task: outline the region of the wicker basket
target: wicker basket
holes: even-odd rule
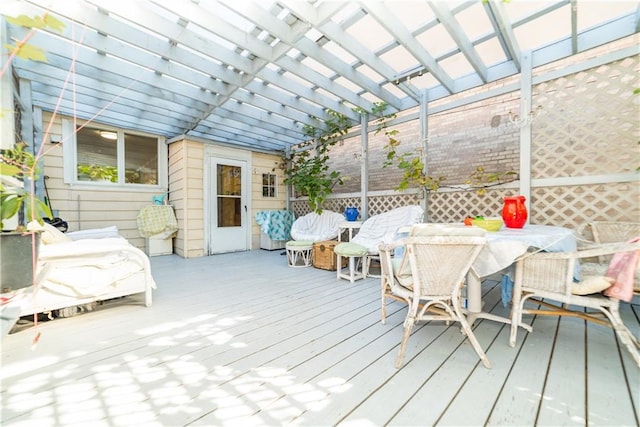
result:
[[[317,268],[334,271],[336,270],[337,262],[337,257],[334,252],[334,247],[340,242],[334,240],[315,242],[313,246],[312,265]],[[342,261],[343,267],[346,267],[348,259],[343,257]]]

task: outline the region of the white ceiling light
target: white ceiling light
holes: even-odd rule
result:
[[[107,139],[112,140],[116,140],[117,138],[118,137],[116,132],[108,131],[100,131],[99,133],[101,137]]]

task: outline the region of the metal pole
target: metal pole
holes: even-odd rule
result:
[[[424,165],[423,172],[426,176],[428,173],[428,101],[427,91],[423,89],[421,92],[420,103],[420,139],[422,147],[422,160]],[[428,222],[429,219],[428,214],[428,206],[429,208],[428,197],[429,193],[425,187],[421,188],[422,194],[422,205],[424,212],[424,221]]]
[[[361,218],[364,222],[368,217],[368,177],[369,173],[368,154],[368,126],[369,114],[364,112],[361,117]]]

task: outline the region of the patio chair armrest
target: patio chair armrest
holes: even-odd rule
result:
[[[403,239],[397,239],[390,243],[378,245],[378,249],[380,253],[385,252],[389,253],[394,251],[397,248],[406,246],[406,238],[401,238]]]
[[[585,249],[581,249],[576,252],[546,252],[526,253],[519,257],[516,261],[534,257],[537,259],[575,259],[590,258],[624,252],[631,252],[640,250],[640,242],[621,242],[619,243],[614,243],[600,244],[594,243]]]

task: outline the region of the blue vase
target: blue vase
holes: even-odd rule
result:
[[[356,221],[358,217],[359,213],[358,209],[354,207],[347,207],[345,210],[344,214],[347,221]]]

